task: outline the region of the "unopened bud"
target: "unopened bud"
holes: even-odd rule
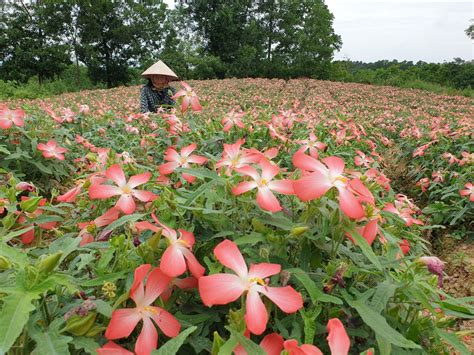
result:
[[[60,251],[54,254],[50,255],[49,255],[40,261],[37,266],[39,271],[40,272],[44,272],[48,273],[55,269],[57,265],[58,265],[63,253],[64,252]]]
[[[11,267],[11,263],[10,262],[6,257],[2,256],[0,256],[0,270],[6,270],[10,268]]]
[[[35,186],[29,183],[25,182],[18,182],[20,183],[16,184],[15,189],[18,191],[26,191],[33,192],[36,190]]]
[[[299,236],[305,233],[309,228],[308,226],[303,226],[301,227],[296,227],[292,229],[290,234],[293,236]]]

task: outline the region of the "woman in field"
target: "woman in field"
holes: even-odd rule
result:
[[[177,92],[173,87],[169,86],[170,82],[178,79],[178,76],[161,60],[151,66],[144,72],[142,74],[143,77],[148,78],[148,82],[141,90],[140,97],[141,113],[152,112],[157,112],[158,107],[168,107],[172,106],[176,103],[171,97]]]

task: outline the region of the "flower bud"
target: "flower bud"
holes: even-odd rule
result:
[[[30,213],[35,212],[38,207],[42,197],[33,197],[35,198],[30,198],[26,200],[21,201],[20,204],[20,209],[24,212]]]
[[[72,334],[76,336],[82,336],[86,334],[90,330],[94,324],[97,314],[96,312],[89,312],[87,315],[83,316],[76,314],[70,316],[66,323],[66,327],[62,329],[62,331],[67,331]]]
[[[2,256],[0,256],[0,270],[6,270],[10,268],[11,267],[11,263],[10,262],[6,257]]]
[[[36,190],[35,186],[29,183],[25,182],[18,182],[20,183],[16,184],[15,189],[18,191],[26,191],[33,192]]]
[[[60,251],[54,254],[50,255],[49,255],[43,259],[37,264],[38,270],[40,272],[44,272],[48,273],[54,270],[54,268],[58,265],[63,253],[64,252]]]
[[[296,227],[292,229],[290,235],[295,236],[299,236],[305,233],[309,228],[308,226],[303,226],[301,227]]]

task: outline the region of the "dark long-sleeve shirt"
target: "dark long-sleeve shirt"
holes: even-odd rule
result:
[[[146,85],[141,88],[140,97],[141,113],[152,112],[157,112],[157,108],[163,105],[174,105],[175,101],[171,98],[177,91],[172,87],[168,87],[161,89],[154,89],[151,85]]]

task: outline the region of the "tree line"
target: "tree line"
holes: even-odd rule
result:
[[[417,81],[421,81],[461,89],[474,87],[474,63],[457,60],[444,64],[402,62],[385,60],[372,63],[348,61],[333,61],[334,54],[342,45],[341,38],[333,31],[334,18],[323,0],[207,0],[176,1],[172,10],[161,0],[152,1],[112,0],[89,1],[83,0],[62,2],[48,1],[9,1],[0,3],[0,89],[5,95],[28,83],[36,91],[48,84],[52,92],[57,93],[95,87],[110,87],[140,83],[139,73],[160,58],[184,79],[207,79],[231,77],[261,77],[284,78],[308,77],[320,79],[394,85]],[[20,91],[19,96],[29,93]]]
[[[79,78],[80,66],[86,66],[90,80],[94,83],[102,83],[109,87],[129,83],[133,75],[160,58],[184,77],[201,78],[212,78],[261,76],[292,77],[305,76],[328,78],[333,53],[341,46],[341,38],[335,34],[332,25],[333,17],[323,0],[198,0],[178,2],[173,10],[161,1],[77,1],[59,2],[47,1],[13,2],[0,14],[0,79],[25,82],[34,75],[40,84],[45,80],[54,79],[68,67],[75,64]]]

